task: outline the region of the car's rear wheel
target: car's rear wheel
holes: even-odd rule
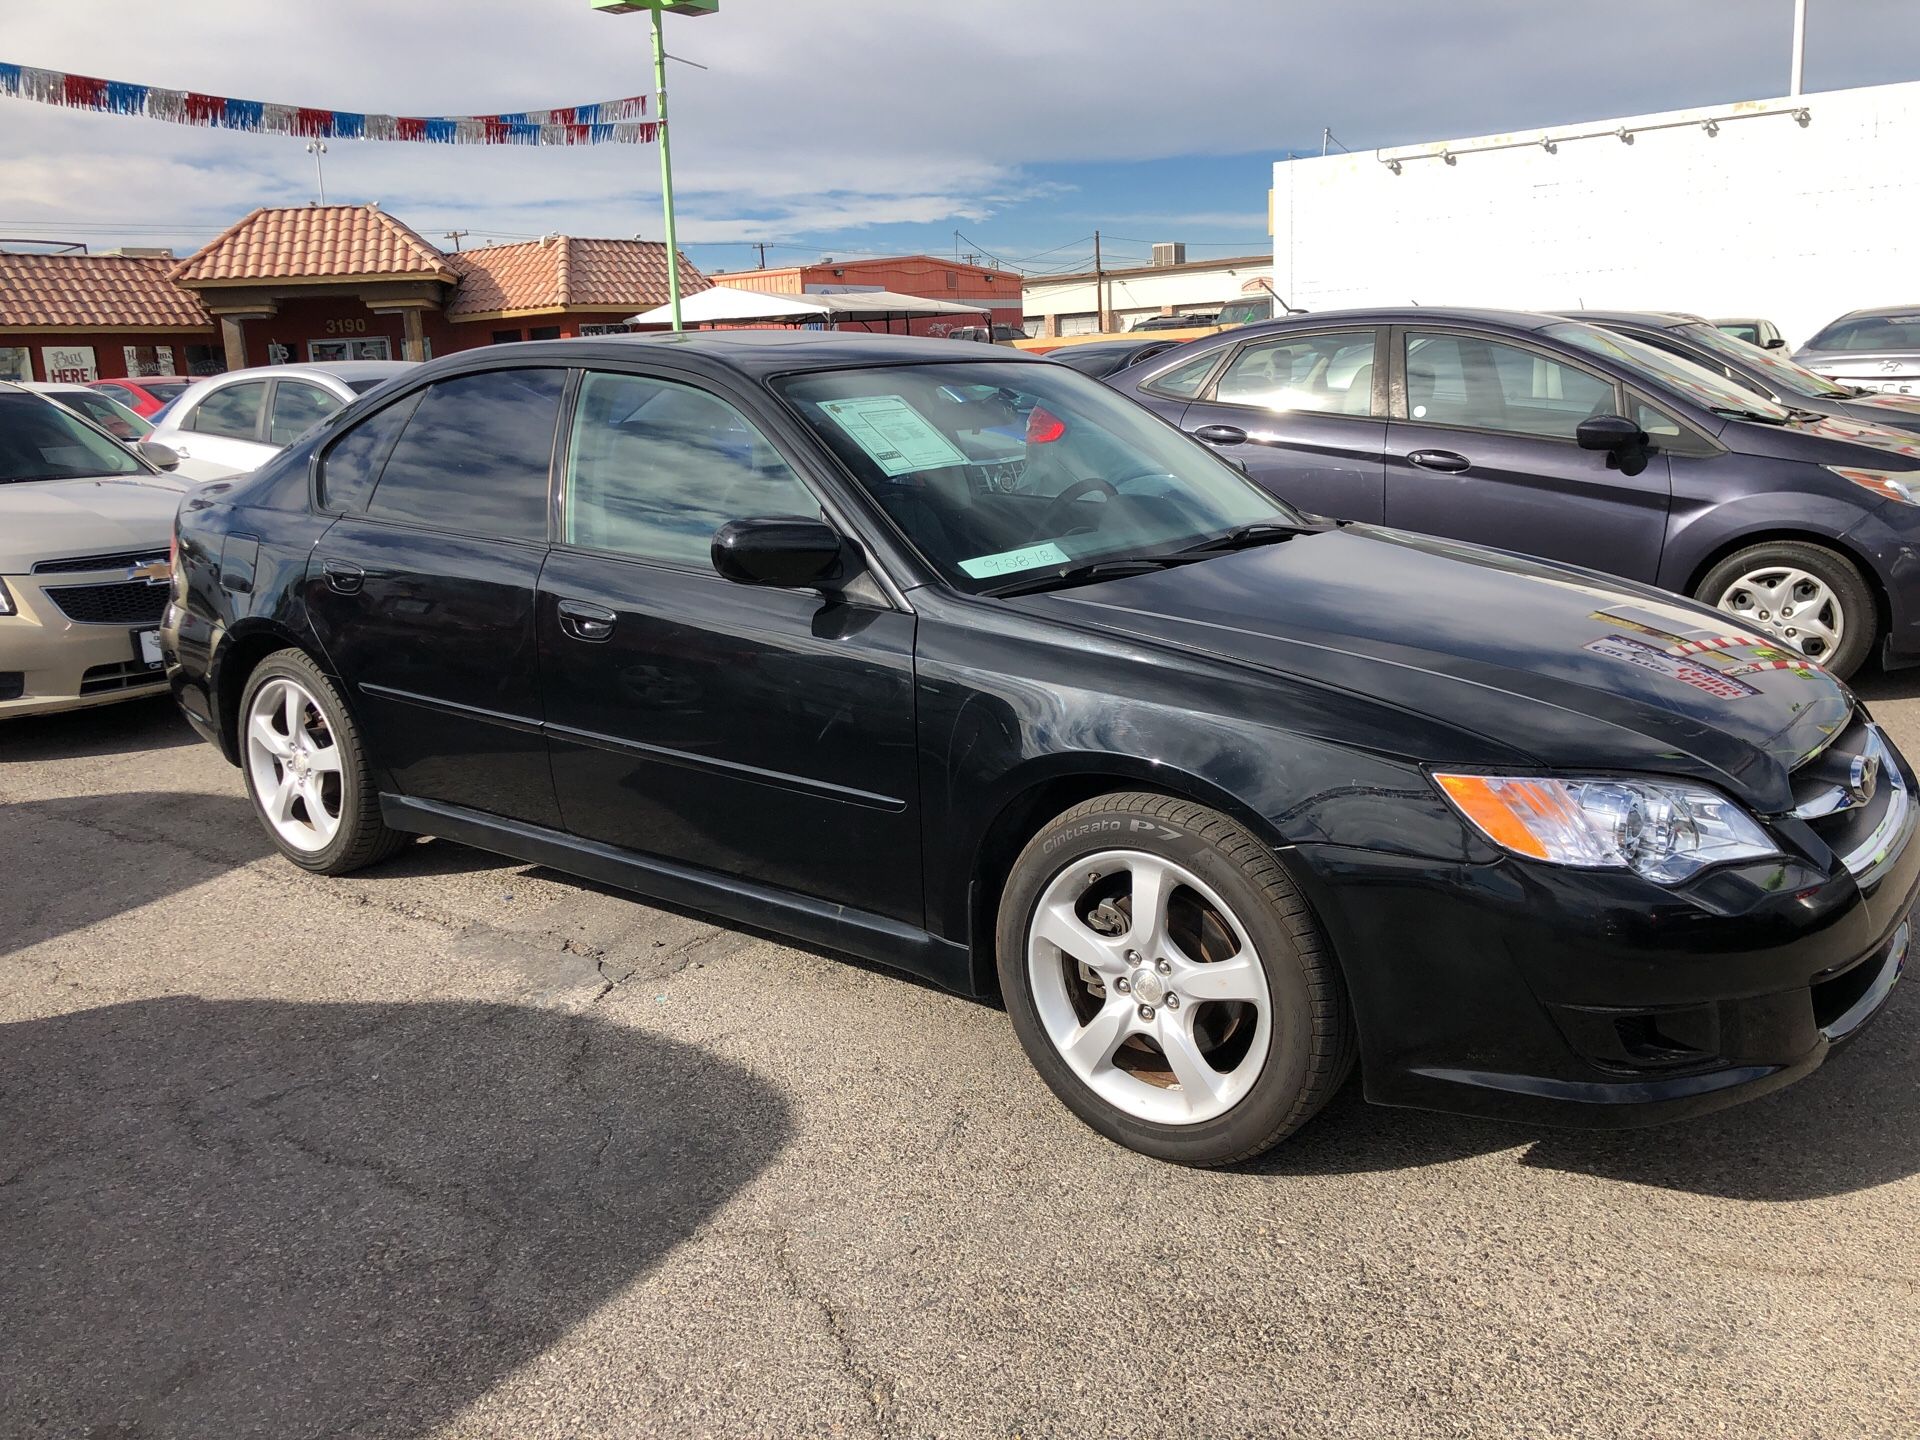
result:
[[[285,649],[268,656],[252,672],[241,703],[240,754],[249,795],[269,837],[286,857],[309,871],[333,875],[348,873],[390,855],[410,837],[387,829],[380,816],[377,791],[358,731],[345,703],[331,680],[301,650]]]
[[[1695,598],[1739,618],[1754,634],[1771,638],[1817,662],[1842,679],[1850,676],[1870,655],[1879,622],[1872,592],[1865,578],[1850,560],[1822,546],[1802,541],[1768,541],[1741,550],[1714,567],[1702,580]]]
[[[1069,810],[1034,837],[1016,861],[1003,896],[997,938],[1001,987],[1017,1036],[1038,1071],[1062,1101],[1096,1130],[1145,1154],[1192,1165],[1221,1165],[1258,1154],[1297,1129],[1326,1103],[1352,1067],[1353,1033],[1336,965],[1307,905],[1266,846],[1218,812],[1170,797],[1136,793],[1104,796]]]

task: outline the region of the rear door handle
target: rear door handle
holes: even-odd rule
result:
[[[1419,450],[1410,453],[1407,458],[1413,465],[1430,470],[1449,473],[1458,473],[1468,469],[1472,463],[1469,458],[1454,452],[1439,450]]]
[[[617,618],[615,612],[599,605],[573,600],[560,600],[557,605],[561,630],[577,639],[592,643],[604,642],[610,638]]]
[[[361,591],[366,575],[363,569],[350,563],[333,559],[323,560],[323,571],[329,588],[340,594],[355,594]]]
[[[1221,424],[1208,424],[1197,427],[1192,433],[1194,437],[1210,444],[1219,445],[1236,445],[1246,443],[1248,437],[1247,432],[1238,427]]]

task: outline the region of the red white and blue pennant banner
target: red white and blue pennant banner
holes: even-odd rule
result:
[[[647,120],[647,96],[634,96],[561,109],[488,115],[419,117],[360,113],[262,102],[114,81],[0,62],[0,96],[66,107],[137,116],[202,127],[297,137],[456,144],[535,145],[646,144],[658,139],[659,122]]]

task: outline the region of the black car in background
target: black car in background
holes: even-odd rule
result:
[[[1789,409],[1824,416],[1837,416],[1920,434],[1920,398],[1879,393],[1829,380],[1787,357],[1781,350],[1760,348],[1727,334],[1724,328],[1695,316],[1666,312],[1564,311],[1564,317],[1624,334],[1713,371]]]
[[[1000,994],[1024,1049],[1064,1103],[1107,1136],[1164,1159],[1214,1165],[1259,1152],[1308,1121],[1359,1062],[1368,1096],[1383,1102],[1604,1125],[1701,1112],[1807,1074],[1879,1009],[1901,969],[1920,869],[1911,770],[1827,671],[1733,634],[1723,616],[1636,584],[1456,543],[1307,519],[1116,393],[1057,364],[960,343],[746,330],[735,333],[503,345],[434,361],[353,404],[247,478],[200,487],[182,506],[163,645],[173,690],[193,725],[235,764],[268,837],[297,866],[339,875],[431,833],[898,966],[969,994]],[[823,1015],[846,1035],[852,1075],[862,1046],[914,1043]]]
[[[1457,539],[1574,564],[1685,594],[1732,614],[1739,630],[1775,641],[1845,677],[1877,650],[1889,664],[1920,662],[1920,438],[1863,422],[1789,409],[1700,366],[1626,336],[1546,314],[1413,307],[1303,315],[1204,338],[1107,378],[1107,382],[1235,461],[1277,497],[1315,514]]]
[[[1145,340],[1125,339],[1066,345],[1046,353],[1046,358],[1097,379],[1143,361],[1174,347],[1183,341],[1163,338]]]

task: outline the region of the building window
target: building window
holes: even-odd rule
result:
[[[502,344],[517,343],[522,340],[524,334],[519,330],[493,330],[491,334],[491,344]]]
[[[533,327],[529,333],[529,338],[534,341],[549,340],[556,340],[562,337],[561,327],[557,325]]]
[[[581,338],[631,333],[634,327],[624,322],[620,323],[586,324],[580,325],[579,332]]]

